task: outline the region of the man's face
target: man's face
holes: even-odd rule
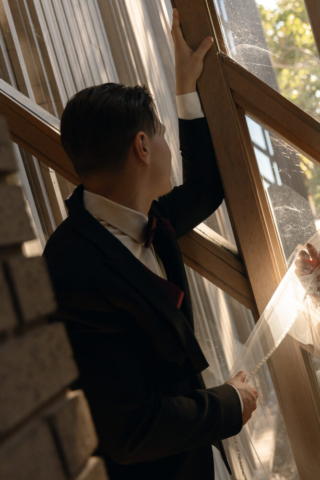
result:
[[[150,171],[152,180],[152,184],[155,194],[154,199],[171,191],[172,187],[170,180],[171,174],[171,161],[172,157],[170,149],[164,137],[166,128],[161,122],[159,127],[150,142],[150,154],[151,152]]]

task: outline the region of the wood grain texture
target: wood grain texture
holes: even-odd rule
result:
[[[230,58],[224,55],[220,55],[222,60],[229,85],[232,91],[234,101],[255,119],[282,138],[300,152],[320,166],[320,123],[277,92]]]
[[[60,142],[59,123],[58,119],[33,103],[26,97],[9,85],[0,80],[0,114],[5,116],[11,136],[11,139],[45,164],[60,174],[65,178],[76,185],[79,184],[79,180],[70,161],[63,149]]]
[[[312,28],[315,41],[318,50],[319,56],[320,54],[320,4],[319,0],[304,0],[305,4],[309,17],[310,23]]]
[[[250,161],[247,156],[237,112],[225,74],[218,47],[217,41],[206,56],[203,72],[198,82],[198,87],[203,106],[208,122],[219,165],[220,171],[226,194],[226,201],[234,231],[238,240],[252,285],[255,289],[254,295],[260,312],[264,309],[270,298],[270,285],[274,292],[285,270],[280,271],[274,256],[273,247],[268,235],[264,219],[265,215],[259,198],[254,183]],[[195,0],[174,0],[179,10],[183,31],[189,45],[194,51],[205,37],[214,34],[207,13],[204,2]],[[249,261],[251,257],[255,258],[254,262]],[[259,268],[264,270],[263,276]]]
[[[270,239],[271,245],[273,249],[273,254],[276,260],[278,266],[281,266],[281,275],[283,276],[286,271],[286,262],[280,239],[276,227],[275,229],[273,213],[271,206],[265,194],[265,190],[261,180],[261,176],[257,162],[246,119],[246,115],[244,110],[241,107],[237,106],[238,119],[249,163],[250,163],[252,180],[254,186],[261,204],[262,210],[264,213],[264,220]]]
[[[202,224],[193,231],[179,240],[179,245],[183,255],[184,262],[187,265],[226,293],[257,314],[257,311],[251,287],[248,281],[245,269],[235,247],[215,232],[205,225]]]
[[[217,38],[215,42],[206,57],[203,72],[198,82],[198,89],[211,134],[217,157],[226,196],[226,201],[237,244],[243,258],[259,312],[262,313],[286,270],[285,262],[281,259],[280,243],[274,241],[277,231],[263,197],[264,193],[252,162],[252,156],[247,154],[250,140],[241,120],[230,88],[224,60],[221,55]],[[269,367],[283,416],[301,480],[311,480],[320,477],[320,460],[316,452],[320,449],[319,396],[314,395],[314,380],[306,366],[299,347],[291,337],[287,336],[282,344],[269,360]],[[189,45],[194,51],[205,37],[214,35],[214,29],[210,21],[207,0],[175,0],[175,4],[179,11],[183,33]],[[304,117],[304,121],[310,126],[314,120]],[[316,129],[309,129],[312,138]],[[296,386],[300,385],[298,396]],[[214,15],[214,9],[211,9],[210,14]],[[260,105],[258,97],[255,104]],[[285,123],[287,130],[291,128]]]

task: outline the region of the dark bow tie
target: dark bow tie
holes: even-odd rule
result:
[[[145,230],[145,242],[144,247],[149,248],[151,243],[153,242],[153,241],[157,226],[157,217],[153,215],[149,215],[149,219]]]
[[[173,228],[169,220],[165,218],[160,218],[158,219],[157,217],[151,214],[149,214],[149,218],[145,231],[145,242],[144,247],[149,248],[151,243],[152,243],[155,235],[158,224],[158,220],[160,220],[164,227],[173,233],[175,233]]]

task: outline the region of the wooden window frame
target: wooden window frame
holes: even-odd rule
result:
[[[199,80],[198,89],[211,134],[225,191],[227,206],[237,245],[245,266],[259,313],[263,311],[286,271],[286,265],[276,226],[265,193],[255,157],[245,115],[249,114],[317,163],[319,162],[319,123],[307,115],[265,84],[227,57],[220,26],[220,21],[212,0],[172,0],[172,5],[179,10],[183,33],[190,47],[195,50],[205,36],[213,36],[214,44],[207,56],[202,75]],[[319,388],[310,365],[310,359],[293,338],[288,335],[267,363],[269,367],[301,480],[312,480],[320,477],[320,460],[318,455],[320,444],[320,401]]]
[[[314,37],[317,47],[319,55],[320,55],[320,4],[318,0],[304,0],[308,14]]]

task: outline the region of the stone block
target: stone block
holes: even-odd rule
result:
[[[0,447],[0,476],[1,480],[66,480],[67,476],[58,453],[56,445],[49,427],[45,422],[37,421],[30,426],[21,431]]]
[[[108,480],[109,478],[107,474],[106,469],[104,463],[102,459],[98,457],[91,457],[88,461],[86,466],[79,476],[76,477],[76,480]]]
[[[12,258],[6,261],[9,271],[12,283],[17,299],[22,319],[26,323],[33,321],[40,317],[47,315],[55,311],[57,306],[55,300],[54,294],[47,268],[44,258],[40,257],[26,258],[21,256]]]
[[[63,323],[57,323],[50,325],[45,325],[20,338],[13,339],[0,347],[0,383],[1,387],[0,402],[0,435],[13,428],[40,406],[66,387],[77,378],[78,372]]]
[[[0,265],[0,332],[18,325],[18,319],[15,310],[12,298],[11,297],[11,293],[7,284],[2,265]]]
[[[4,183],[0,183],[0,217],[1,221],[0,228],[0,247],[16,245],[29,240],[33,240],[35,237],[31,224],[29,216],[26,210],[26,206],[21,187],[13,185],[8,185]]]
[[[14,171],[18,169],[16,161],[14,154],[12,142],[10,136],[7,125],[6,120],[4,116],[0,116],[0,172],[8,173]]]
[[[48,419],[60,444],[61,450],[63,454],[68,471],[70,476],[75,475],[85,464],[98,445],[98,441],[88,404],[83,392],[80,390],[68,392],[64,400],[58,405],[56,405],[54,410],[48,415]]]

